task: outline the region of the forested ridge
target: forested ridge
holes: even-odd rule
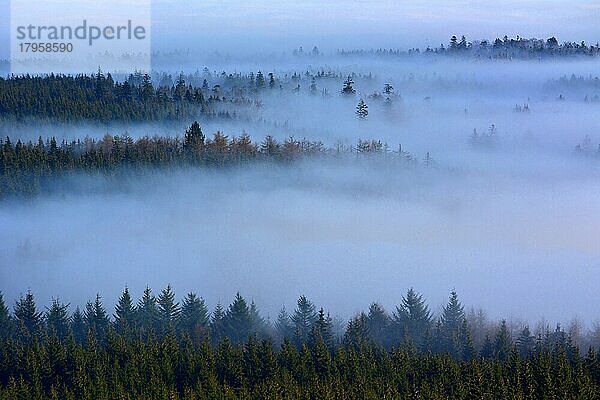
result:
[[[99,295],[71,313],[70,306],[56,299],[43,311],[39,310],[33,294],[29,291],[17,300],[11,312],[0,294],[0,399],[102,399],[293,398],[357,398],[443,398],[472,399],[476,398],[587,399],[596,398],[600,388],[600,361],[593,346],[583,353],[560,327],[534,336],[526,325],[514,339],[506,323],[501,321],[479,346],[471,338],[472,327],[455,291],[438,316],[434,316],[422,296],[411,288],[392,314],[374,302],[368,311],[356,315],[339,331],[330,315],[303,296],[298,299],[296,308],[289,316],[283,308],[273,324],[261,316],[255,303],[249,303],[238,293],[227,309],[219,304],[210,312],[202,298],[191,291],[180,303],[169,285],[156,297],[148,287],[136,303],[126,287],[118,300],[111,318]]]
[[[232,117],[227,111],[221,111],[210,105],[227,101],[205,89],[187,84],[182,76],[169,86],[156,86],[149,75],[140,73],[132,74],[121,82],[114,79],[110,73],[105,74],[100,69],[96,75],[63,75],[59,74],[35,75],[12,75],[6,78],[0,78],[0,117],[10,120],[23,121],[48,119],[63,122],[72,122],[86,120],[101,122],[112,121],[124,122],[174,120],[185,117],[200,115],[207,117],[219,116]]]
[[[447,45],[442,44],[437,47],[427,47],[423,50],[416,47],[405,51],[397,49],[357,50],[339,50],[338,54],[345,56],[357,55],[398,56],[435,55],[483,59],[506,60],[515,59],[519,60],[567,58],[580,57],[597,57],[600,53],[600,43],[588,45],[583,41],[579,43],[568,41],[562,43],[554,36],[547,39],[525,38],[518,35],[510,39],[506,34],[503,38],[499,37],[492,41],[485,39],[468,41],[465,35],[452,35]]]
[[[385,143],[377,140],[359,140],[356,146],[344,146],[326,147],[322,142],[289,138],[281,142],[269,135],[259,142],[253,142],[248,134],[231,138],[218,130],[211,138],[206,138],[198,122],[193,122],[182,137],[143,137],[135,140],[126,135],[118,136],[107,135],[99,140],[89,138],[58,143],[54,137],[44,140],[40,137],[37,141],[24,143],[18,139],[14,142],[9,138],[0,141],[0,198],[11,196],[31,196],[52,191],[57,179],[71,173],[100,173],[110,177],[133,171],[147,171],[161,169],[189,167],[204,169],[224,168],[253,163],[270,163],[287,164],[306,158],[357,156],[369,157],[379,155],[395,160],[403,164],[413,164],[421,161],[411,154],[400,149],[389,149]],[[431,165],[433,161],[430,155],[426,154],[422,161],[426,165]]]

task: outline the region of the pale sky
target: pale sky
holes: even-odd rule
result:
[[[162,32],[177,32],[181,35],[177,42],[183,42],[185,37],[194,36],[201,41],[196,44],[212,47],[220,38],[234,44],[238,41],[249,42],[255,39],[262,40],[258,47],[273,45],[278,48],[283,44],[287,50],[289,45],[304,42],[305,47],[314,44],[331,47],[424,47],[428,45],[437,46],[442,42],[447,43],[451,34],[464,34],[473,39],[493,39],[498,36],[549,37],[555,34],[561,41],[568,40],[595,42],[600,39],[600,2],[589,0],[523,0],[519,1],[461,0],[356,0],[350,1],[328,0],[308,0],[301,2],[294,0],[269,1],[265,0],[211,0],[199,2],[189,1],[155,0],[154,24],[159,39],[168,36]]]
[[[494,38],[502,35],[545,38],[554,35],[561,41],[567,40],[593,42],[600,40],[600,3],[592,0],[523,0],[519,1],[461,0],[307,0],[300,2],[293,0],[208,0],[204,1],[180,0],[153,0],[153,40],[157,48],[174,48],[225,49],[242,48],[248,51],[269,49],[286,50],[302,45],[310,47],[315,44],[323,48],[382,47],[414,47],[437,46],[442,42],[446,43],[451,34],[465,34],[469,39]],[[9,0],[0,0],[0,57],[6,58],[9,24]],[[73,11],[78,2],[74,2]]]

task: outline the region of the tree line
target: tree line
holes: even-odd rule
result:
[[[117,176],[123,172],[182,167],[207,168],[225,168],[238,165],[261,162],[274,163],[288,163],[310,157],[341,157],[351,155],[365,157],[384,156],[405,163],[414,163],[418,160],[411,154],[401,149],[392,151],[385,143],[377,140],[359,140],[356,147],[339,144],[329,148],[319,141],[300,140],[290,137],[281,142],[271,136],[267,136],[260,142],[253,142],[248,134],[231,138],[218,130],[210,139],[206,137],[197,121],[185,131],[183,137],[143,137],[135,140],[126,135],[108,135],[98,140],[87,138],[83,140],[64,141],[60,143],[53,137],[44,141],[41,137],[35,142],[12,141],[9,137],[0,141],[0,198],[11,196],[29,196],[51,192],[56,183],[56,179],[72,173],[100,173],[109,176]]]
[[[215,106],[227,100],[207,89],[186,83],[184,76],[180,75],[172,85],[156,85],[148,74],[135,73],[121,81],[115,80],[110,73],[105,74],[100,70],[94,75],[63,75],[59,74],[37,75],[12,75],[6,78],[0,77],[0,117],[21,122],[36,119],[49,119],[64,122],[74,122],[84,120],[103,122],[109,121],[130,122],[143,121],[174,120],[197,115],[208,117],[231,117],[229,111]]]
[[[561,329],[535,338],[526,326],[515,339],[503,320],[492,337],[488,337],[480,348],[476,348],[470,338],[470,328],[462,305],[454,291],[439,316],[435,317],[421,295],[411,288],[391,315],[377,303],[349,320],[345,328],[337,334],[330,315],[301,295],[291,316],[283,308],[273,325],[264,319],[253,302],[249,303],[238,293],[226,310],[219,303],[211,314],[203,299],[191,291],[178,303],[171,287],[167,286],[156,297],[148,287],[136,303],[126,287],[110,316],[99,295],[79,309],[69,312],[70,306],[56,299],[43,311],[39,310],[31,291],[23,295],[14,303],[12,314],[0,293],[0,399],[111,399],[134,398],[162,399],[235,398],[440,398],[470,399],[475,398],[595,398],[600,392],[600,360],[593,346],[584,355]]]
[[[535,59],[556,58],[595,57],[600,55],[600,43],[588,45],[583,41],[579,43],[567,41],[560,43],[555,36],[547,39],[523,38],[518,35],[514,38],[509,38],[506,34],[503,38],[499,37],[492,41],[485,39],[468,41],[465,35],[458,36],[452,35],[447,45],[441,44],[437,47],[428,47],[423,50],[416,48],[405,50],[396,49],[348,50],[339,50],[338,54],[344,56],[409,56],[428,55],[457,56],[469,58],[488,59]]]

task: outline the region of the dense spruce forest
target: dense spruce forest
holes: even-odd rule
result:
[[[123,122],[169,120],[202,114],[208,117],[220,114],[210,106],[211,102],[220,102],[226,99],[205,95],[201,88],[187,85],[181,76],[174,85],[155,88],[149,75],[140,73],[132,74],[122,82],[115,81],[109,72],[105,75],[100,69],[96,75],[56,75],[52,74],[41,76],[25,75],[0,78],[0,116],[8,120],[25,121],[33,119],[49,119],[64,122],[87,120],[96,121],[119,121]]]
[[[100,71],[93,75],[80,74],[75,76],[52,74],[39,76],[27,75],[10,75],[5,78],[0,77],[0,117],[5,120],[28,121],[35,119],[46,119],[65,122],[73,122],[85,120],[100,122],[116,121],[127,122],[175,120],[197,116],[205,118],[235,118],[247,108],[262,108],[262,103],[254,96],[264,89],[289,89],[293,92],[299,92],[304,84],[312,94],[319,92],[325,96],[332,95],[327,89],[319,88],[317,84],[327,80],[339,81],[347,76],[329,68],[318,68],[309,70],[291,72],[278,76],[273,72],[261,72],[245,74],[240,72],[212,71],[207,68],[190,74],[177,74],[165,73],[143,74],[139,72],[115,79],[110,73]],[[600,45],[570,42],[560,43],[553,37],[546,40],[517,38],[498,38],[492,43],[485,40],[469,42],[463,35],[460,40],[456,36],[452,36],[448,45],[423,50],[415,49],[407,51],[389,49],[367,50],[338,50],[337,56],[379,56],[425,55],[448,56],[453,60],[477,58],[494,60],[563,59],[578,57],[596,58],[600,53]],[[305,53],[302,48],[294,50],[295,56],[321,57],[322,53],[315,47],[312,51]],[[569,85],[578,84],[597,88],[597,78],[590,84],[581,81],[585,78],[572,76]],[[351,72],[352,78],[373,79],[373,74]],[[394,88],[389,84],[390,90],[378,95],[389,100]],[[354,94],[355,90],[351,87],[342,90],[346,94]],[[560,85],[566,84],[562,79]]]
[[[405,165],[414,165],[420,161],[416,157],[400,148],[392,150],[379,140],[359,140],[356,147],[340,145],[330,148],[317,141],[297,140],[291,137],[280,143],[270,135],[259,143],[253,142],[248,134],[230,138],[219,130],[211,138],[207,139],[198,122],[193,122],[182,137],[143,137],[135,140],[128,136],[117,136],[107,135],[98,141],[90,138],[60,143],[53,137],[44,141],[41,137],[35,142],[22,143],[18,138],[15,143],[9,138],[0,141],[0,198],[15,196],[31,196],[50,193],[57,188],[57,179],[73,173],[103,174],[110,176],[161,169],[170,169],[190,167],[220,169],[251,163],[270,163],[287,164],[304,159],[340,159],[355,156],[365,159],[384,158]],[[427,153],[421,162],[426,166],[433,165],[433,158]]]
[[[353,317],[341,331],[329,314],[302,295],[290,316],[283,308],[273,324],[261,317],[256,305],[238,294],[226,309],[220,303],[210,313],[203,298],[191,291],[180,303],[168,285],[156,297],[148,287],[136,304],[127,287],[117,301],[112,317],[98,294],[81,309],[55,299],[44,311],[37,308],[33,293],[28,292],[16,301],[12,314],[0,294],[0,399],[113,399],[282,398],[331,399],[430,398],[475,399],[486,398],[507,399],[596,398],[600,392],[600,359],[594,348],[580,349],[560,327],[534,335],[526,325],[515,338],[504,320],[478,346],[474,343],[467,315],[455,291],[451,293],[447,304],[438,316],[434,315],[421,295],[410,288],[392,314],[374,302],[367,311]]]

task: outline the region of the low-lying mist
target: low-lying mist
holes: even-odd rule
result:
[[[14,299],[30,288],[42,302],[58,296],[72,304],[83,304],[93,292],[99,292],[107,299],[116,299],[126,284],[138,296],[147,285],[159,289],[169,282],[179,294],[195,289],[213,307],[217,301],[227,305],[238,290],[273,318],[283,304],[290,310],[301,293],[346,318],[377,300],[391,310],[410,286],[420,290],[433,306],[443,306],[451,289],[457,289],[465,304],[483,308],[496,317],[566,321],[576,315],[590,322],[599,316],[590,297],[600,282],[596,238],[600,233],[597,169],[578,159],[548,160],[561,171],[528,170],[526,156],[522,168],[499,173],[480,169],[448,169],[439,164],[434,167],[404,167],[376,161],[308,161],[288,166],[257,166],[223,172],[191,170],[151,174],[126,181],[116,190],[105,178],[85,176],[69,178],[74,192],[22,202],[6,202],[0,205],[1,279],[7,299]],[[520,157],[514,156],[505,164],[515,164]]]
[[[170,282],[179,294],[195,289],[212,307],[218,301],[227,304],[238,290],[273,318],[283,304],[290,310],[301,293],[346,318],[377,300],[391,310],[410,286],[423,293],[433,307],[444,305],[449,291],[455,287],[465,304],[483,308],[496,318],[568,320],[576,315],[590,323],[600,317],[591,299],[600,281],[600,254],[595,239],[600,235],[600,189],[598,157],[579,157],[573,149],[583,141],[586,153],[594,155],[600,139],[599,103],[583,101],[598,94],[598,85],[572,87],[559,81],[560,77],[581,76],[592,81],[599,62],[538,62],[384,61],[358,57],[284,57],[265,66],[259,58],[237,66],[233,59],[196,74],[211,87],[224,82],[220,72],[274,72],[277,84],[260,91],[245,91],[245,97],[259,102],[232,119],[199,119],[207,136],[220,129],[231,137],[247,132],[256,140],[270,134],[281,140],[289,136],[323,141],[327,146],[356,146],[358,139],[382,139],[395,151],[400,145],[421,161],[428,152],[435,162],[432,166],[399,167],[395,163],[309,160],[287,166],[246,166],[223,171],[171,170],[116,180],[93,175],[67,176],[69,191],[24,201],[7,200],[0,203],[0,280],[7,299],[13,300],[30,288],[44,302],[57,295],[74,305],[83,304],[94,291],[108,299],[116,299],[126,284],[137,297],[147,285],[157,290]],[[113,135],[181,137],[190,119],[157,123],[96,123],[62,124],[44,121],[26,123],[2,120],[0,133],[13,139],[36,140],[38,136],[70,140]],[[355,72],[355,96],[340,95],[343,79]],[[395,87],[391,103],[371,94],[382,91],[385,82]],[[362,97],[370,108],[367,119],[355,116],[356,104]],[[193,64],[166,70],[176,76],[181,71],[193,74],[203,67]],[[335,77],[316,79],[316,90],[310,90],[311,74],[329,70]]]

